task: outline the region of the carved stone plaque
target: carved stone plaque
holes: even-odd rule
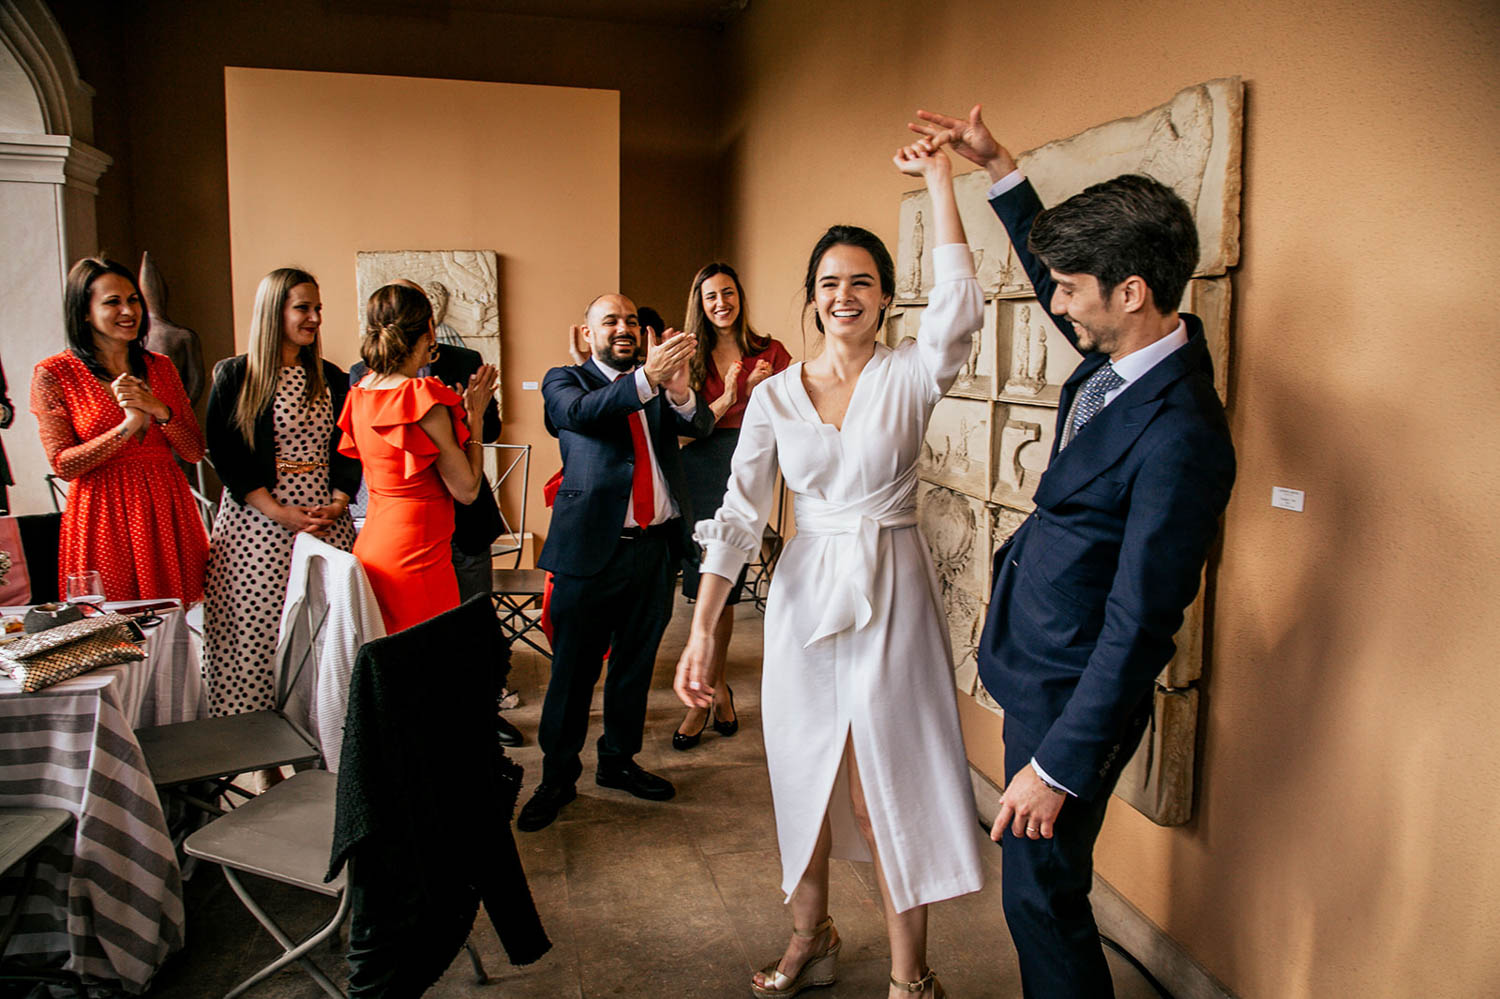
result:
[[[1158,687],[1153,694],[1153,716],[1138,748],[1122,772],[1114,793],[1160,825],[1181,825],[1191,818],[1199,691],[1192,687],[1171,691]]]
[[[1055,434],[1056,408],[1001,403],[995,406],[993,419],[994,469],[990,498],[993,502],[1028,511],[1034,508],[1032,498],[1042,473],[1047,466]]]
[[[1239,77],[1214,80],[1182,90],[1168,102],[1134,118],[1116,120],[1020,154],[1016,162],[1036,188],[1044,205],[1054,205],[1089,186],[1125,173],[1143,173],[1176,189],[1192,210],[1199,228],[1200,252],[1198,275],[1218,275],[1237,264],[1239,256],[1243,85]]]
[[[992,301],[986,303],[983,322],[980,329],[971,334],[971,348],[968,359],[961,368],[948,393],[953,396],[988,400],[993,397],[996,378],[996,349],[999,341],[995,331],[1000,309],[999,303]]]
[[[938,401],[928,426],[919,458],[918,473],[922,479],[941,484],[974,497],[986,497],[989,493],[991,449],[991,403],[982,401],[946,397]]]
[[[497,264],[497,254],[491,250],[458,250],[436,251],[405,250],[400,251],[361,251],[357,253],[357,314],[362,327],[369,296],[382,286],[404,278],[422,286],[432,301],[438,322],[449,327],[446,331],[439,327],[440,341],[456,336],[466,346],[479,352],[486,362],[501,368]],[[498,384],[495,397],[503,418],[503,398]]]
[[[1190,280],[1179,309],[1193,314],[1202,320],[1213,366],[1215,387],[1222,401],[1227,402],[1227,373],[1230,351],[1230,316],[1232,300],[1232,286],[1228,277],[1214,279],[1200,278]]]
[[[1034,298],[998,302],[998,331],[1002,378],[999,399],[1029,404],[1057,406],[1063,384],[1078,362],[1079,356],[1053,322],[1042,304]]]

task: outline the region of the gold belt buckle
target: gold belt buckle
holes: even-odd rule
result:
[[[277,471],[284,474],[306,474],[327,466],[327,462],[315,461],[294,462],[277,459],[276,463]]]

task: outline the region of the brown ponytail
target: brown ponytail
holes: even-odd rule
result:
[[[395,373],[406,363],[422,338],[428,333],[433,315],[429,299],[420,291],[402,284],[390,284],[379,289],[371,295],[367,305],[366,326],[360,349],[361,356],[371,370],[381,375]]]

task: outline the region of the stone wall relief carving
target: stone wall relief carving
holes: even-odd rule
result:
[[[415,282],[426,290],[436,310],[441,310],[440,342],[456,342],[478,351],[487,363],[501,368],[497,253],[491,250],[457,250],[435,251],[402,250],[398,251],[360,251],[357,255],[357,315],[363,318],[368,297],[378,288],[402,278]],[[495,396],[503,417],[503,399],[498,385]]]
[[[1048,461],[1055,435],[1056,408],[1000,403],[995,406],[994,425],[999,428],[995,437],[994,476],[989,500],[1028,511],[1034,507],[1031,498]]]
[[[921,483],[917,496],[918,521],[932,555],[948,625],[957,688],[964,694],[972,694],[977,678],[977,650],[985,612],[990,567],[985,542],[991,531],[990,515],[982,502],[944,487]]]
[[[921,478],[944,485],[972,496],[986,496],[990,480],[991,440],[991,408],[988,402],[949,397],[940,400],[934,410],[919,457],[918,472]]]
[[[986,304],[983,323],[971,336],[971,348],[967,359],[961,368],[948,394],[952,396],[982,399],[990,399],[994,390],[996,365],[996,348],[998,341],[995,330],[999,309],[998,304],[992,301]]]

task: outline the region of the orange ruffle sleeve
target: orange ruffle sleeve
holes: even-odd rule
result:
[[[440,449],[419,426],[420,421],[434,406],[444,406],[450,410],[458,445],[462,448],[470,438],[462,396],[446,386],[434,376],[409,380],[396,388],[371,390],[352,387],[337,424],[342,433],[338,448],[339,453],[355,459],[361,458],[354,434],[355,421],[362,422],[386,443],[403,454],[405,476],[410,479],[434,463]]]

